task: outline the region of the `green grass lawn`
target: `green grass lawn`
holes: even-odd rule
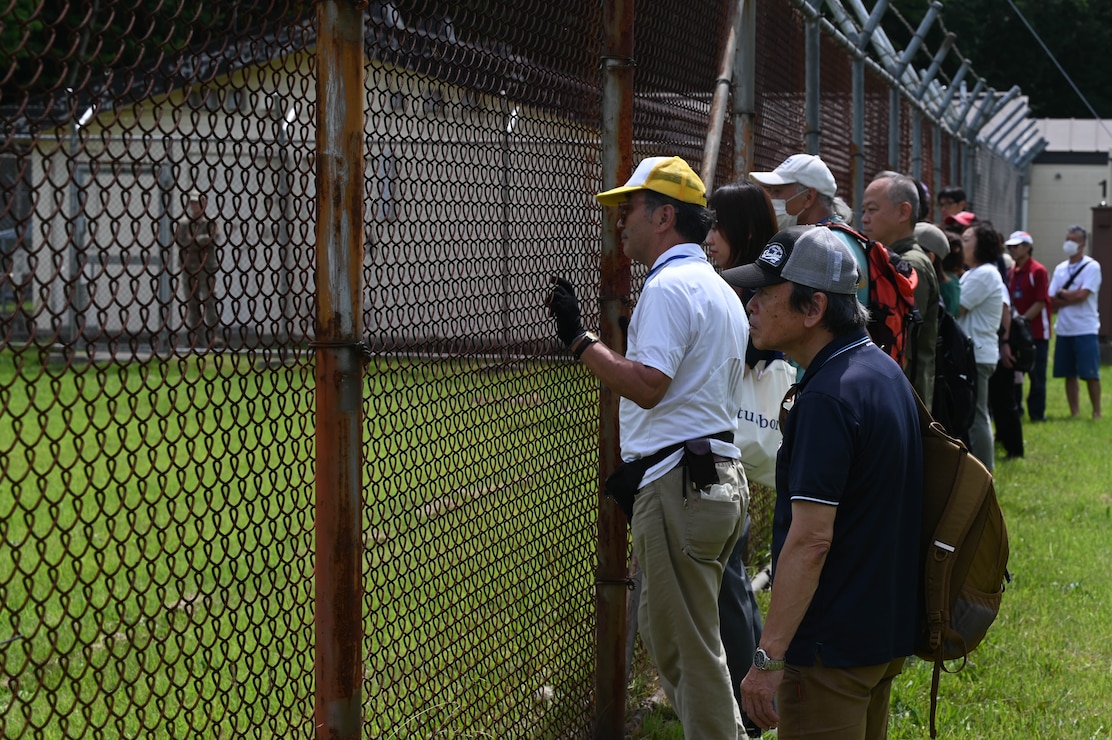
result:
[[[0,455],[0,736],[73,737],[314,736],[314,383],[311,364],[268,367],[249,355],[221,354],[127,363],[58,365],[31,348],[0,353]],[[597,466],[597,391],[580,366],[529,362],[512,366],[418,360],[373,362],[364,379],[364,574],[363,709],[369,737],[449,737],[480,728],[491,737],[548,737],[589,718],[593,668],[594,508],[589,492]]]
[[[6,432],[0,444],[4,465],[0,485],[0,630],[0,725],[5,736],[83,737],[100,731],[110,736],[182,736],[194,732],[216,736],[268,725],[282,735],[311,698],[312,553],[311,425],[302,412],[311,397],[311,377],[302,366],[264,373],[247,372],[235,359],[214,358],[63,367],[31,352],[0,354],[0,419]]]
[[[1062,380],[1048,379],[1048,423],[1024,424],[1025,458],[1005,462],[998,447],[996,490],[1008,524],[1011,550],[1009,569],[1014,577],[1006,592],[998,620],[962,672],[941,677],[937,723],[940,738],[1003,738],[1051,740],[1112,737],[1112,554],[1112,419],[1092,420],[1083,384],[1080,418],[1070,419]],[[894,684],[889,737],[895,740],[928,738],[931,665],[913,658]],[[666,706],[647,716],[641,737],[663,739],[684,737],[675,715]],[[1112,381],[1106,365],[1102,403],[1106,416],[1112,408]],[[758,595],[766,610],[768,593]]]
[[[29,351],[0,354],[0,737],[311,736],[314,699],[313,374],[310,363],[268,367],[249,355],[214,355],[125,364],[56,365]],[[370,737],[564,737],[581,730],[593,711],[595,512],[591,496],[597,462],[597,385],[576,365],[375,360],[365,371],[363,717]],[[1013,579],[997,624],[961,674],[943,676],[938,720],[941,737],[1087,738],[1112,736],[1112,637],[1107,543],[1112,529],[1112,421],[1068,420],[1060,380],[1051,384],[1049,424],[1026,425],[1027,458],[999,464],[997,488],[1011,530]],[[930,666],[913,661],[893,689],[892,738],[926,737]],[[642,737],[683,737],[666,707],[646,717]],[[635,677],[631,706],[652,677],[650,668]]]

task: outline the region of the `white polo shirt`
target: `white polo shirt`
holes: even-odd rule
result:
[[[659,257],[646,280],[629,326],[627,358],[658,370],[672,379],[661,401],[652,409],[643,409],[626,397],[620,400],[620,430],[622,459],[628,461],[650,455],[670,445],[720,432],[734,432],[737,423],[736,412],[740,405],[739,389],[750,326],[738,295],[716,273],[697,244],[689,243],[674,246]],[[680,450],[646,472],[641,485],[652,482],[676,466],[682,454]],[[737,459],[741,453],[732,443],[711,440],[714,453]]]

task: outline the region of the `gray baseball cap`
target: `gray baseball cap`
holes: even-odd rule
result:
[[[785,282],[793,282],[827,293],[852,295],[857,292],[860,279],[858,267],[852,253],[831,229],[823,226],[794,226],[777,233],[768,243],[756,262],[723,271],[722,276],[731,286],[742,289],[763,287]]]

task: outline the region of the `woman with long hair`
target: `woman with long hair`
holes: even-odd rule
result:
[[[778,230],[776,217],[769,197],[762,187],[748,180],[720,186],[708,199],[708,206],[716,213],[716,220],[706,239],[708,251],[720,268],[725,269],[755,262],[767,244]],[[747,512],[741,535],[724,571],[719,600],[720,628],[736,700],[741,709],[740,683],[750,668],[753,656],[762,634],[761,616],[743,559],[748,547],[750,518]],[[781,353],[760,351],[754,348],[750,339],[746,355],[747,373],[754,372],[753,367],[762,360],[767,364],[775,360],[783,362]],[[743,721],[750,736],[757,737],[762,731],[743,714]],[[745,304],[751,295],[742,295]]]
[[[720,186],[708,199],[708,205],[716,214],[715,223],[707,237],[707,244],[710,254],[722,270],[756,261],[767,243],[778,230],[776,216],[767,192],[760,186],[750,181],[741,181]]]

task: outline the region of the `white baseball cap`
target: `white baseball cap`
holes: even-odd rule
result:
[[[776,186],[797,183],[805,187],[816,189],[819,193],[828,197],[834,197],[837,188],[835,179],[827,165],[817,155],[795,154],[786,159],[772,172],[751,172],[750,178],[763,185]]]
[[[1033,244],[1033,239],[1029,233],[1024,231],[1014,231],[1005,242],[1005,246],[1012,246],[1020,244]]]

